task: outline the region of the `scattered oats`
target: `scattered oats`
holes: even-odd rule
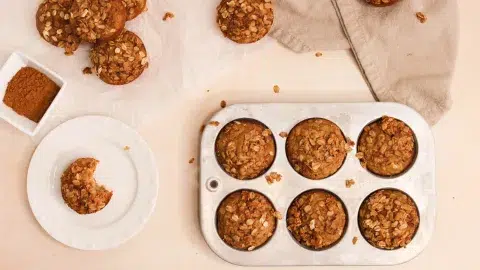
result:
[[[358,240],[358,237],[354,236],[356,237],[353,237],[352,242],[353,245],[357,245],[356,244]]]
[[[216,127],[220,125],[221,124],[217,121],[210,121],[209,124],[211,126],[215,126]]]
[[[427,18],[425,14],[421,12],[417,12],[416,15],[417,19],[422,23],[425,23],[427,20]]]
[[[221,108],[225,108],[227,104],[225,100],[222,100],[220,104]]]
[[[266,180],[267,180],[268,184],[274,184],[272,183],[277,182],[281,181],[282,177],[282,175],[281,175],[276,172],[271,172],[270,174],[265,176]]]
[[[123,150],[124,149],[126,151],[130,150],[130,147],[128,146],[124,146]]]
[[[274,85],[273,88],[274,93],[279,93],[280,91],[280,87],[278,85]]]
[[[88,74],[92,74],[92,69],[89,67],[85,67],[82,72],[87,75]]]
[[[323,54],[320,52],[316,52],[315,55],[317,57],[321,57]]]
[[[249,248],[248,246],[248,251],[251,251],[255,249],[255,246],[250,246]]]
[[[346,189],[347,188],[349,188],[355,184],[355,181],[352,179],[347,179],[345,182]]]
[[[171,12],[166,12],[163,17],[162,20],[165,21],[170,20],[168,19],[172,19],[176,16]]]
[[[195,159],[196,158],[192,158],[189,160],[189,164],[190,164],[194,163]]]
[[[288,137],[288,133],[286,132],[280,132],[279,136],[283,138],[287,138]]]

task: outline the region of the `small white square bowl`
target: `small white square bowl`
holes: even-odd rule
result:
[[[20,52],[13,52],[0,70],[0,117],[18,129],[30,136],[34,136],[41,128],[46,121],[52,109],[55,105],[67,84],[60,76],[43,65]],[[15,111],[3,103],[3,99],[9,82],[18,71],[23,67],[28,67],[26,66],[34,68],[44,74],[56,83],[60,88],[58,93],[41,119],[38,124],[25,117],[16,113]]]

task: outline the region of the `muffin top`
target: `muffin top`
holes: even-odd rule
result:
[[[221,167],[232,177],[242,180],[247,180],[255,178],[261,175],[270,167],[274,160],[276,149],[274,139],[270,130],[261,123],[255,120],[245,119],[240,119],[228,123],[220,132],[216,140],[215,149],[217,159]]]
[[[350,147],[341,131],[339,127],[329,120],[317,118],[305,120],[296,125],[289,134],[286,143],[287,158],[295,170],[303,176],[314,180],[323,179],[335,173],[342,165],[347,153]]]
[[[256,42],[265,36],[269,31],[273,23],[274,16],[272,0],[222,0],[217,9],[217,23],[224,36],[235,42],[243,44]]]
[[[232,193],[225,198],[220,205],[217,211],[217,230],[220,237],[227,245],[237,249],[251,251],[265,243],[273,234],[276,228],[276,220],[279,215],[275,210],[270,201],[263,195],[257,192],[245,190],[241,190]]]
[[[414,133],[405,123],[397,119],[387,116],[383,116],[380,120],[372,123],[365,127],[360,137],[356,156],[360,159],[361,165],[376,174],[384,176],[394,176],[400,174],[410,167],[416,154]]]
[[[73,210],[80,214],[91,214],[101,210],[108,204],[113,194],[112,191],[107,190],[103,185],[99,185],[94,178],[94,173],[99,162],[99,161],[93,158],[79,158],[72,163],[64,172],[61,177],[61,190],[62,196],[66,204]]]
[[[330,193],[322,190],[312,190],[304,193],[295,198],[287,213],[287,227],[297,241],[302,245],[308,248],[317,250],[327,248],[338,242],[342,237],[346,227],[347,221],[347,216],[342,203],[339,199]]]
[[[368,197],[362,204],[359,211],[359,224],[361,232],[367,241],[372,245],[378,248],[385,249],[394,249],[406,246],[413,238],[417,230],[420,221],[417,207],[411,198],[401,191],[389,189],[384,189],[375,192]]]

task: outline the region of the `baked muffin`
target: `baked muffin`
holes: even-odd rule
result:
[[[123,33],[115,39],[110,41],[97,43],[90,51],[90,59],[93,65],[93,70],[101,80],[109,84],[116,85],[122,85],[130,83],[139,77],[148,66],[147,52],[142,40],[133,32],[126,30]]]
[[[399,1],[400,0],[366,0],[366,2],[370,4],[375,6],[382,7],[392,5]]]
[[[112,191],[107,190],[104,186],[98,184],[94,178],[94,172],[99,161],[93,158],[81,158],[74,161],[64,172],[61,177],[61,193],[64,200],[67,205],[79,214],[91,214],[102,210],[109,202],[113,194]]]
[[[220,131],[215,144],[215,151],[218,162],[225,172],[235,178],[242,180],[249,180],[258,177],[267,171],[274,161],[276,149],[274,138],[270,130],[264,125],[258,121],[250,119],[239,119],[229,123]]]
[[[311,190],[301,194],[294,199],[287,212],[287,228],[295,239],[303,246],[309,249],[318,250],[329,248],[337,243],[343,236],[347,226],[347,214],[344,206],[340,199],[331,193],[324,190]]]
[[[389,250],[407,246],[413,238],[418,228],[420,220],[418,210],[413,200],[402,191],[391,189],[382,189],[374,192],[365,199],[360,208],[358,218],[359,227],[364,238],[372,245],[377,248]]]
[[[75,28],[76,32],[80,39],[86,42],[94,43],[98,40],[111,40],[118,36],[124,28],[127,17],[126,9],[121,0],[74,0],[70,12],[70,21]]]
[[[287,157],[294,170],[303,176],[307,178],[315,180],[322,179],[332,175],[339,170],[345,159],[350,146],[339,127],[329,120],[318,118],[311,118],[303,121],[296,125],[289,134],[286,143],[286,151]]]
[[[39,33],[45,41],[53,45],[64,49],[66,55],[72,55],[77,49],[80,43],[80,39],[77,35],[74,28],[70,22],[70,13],[69,11],[72,4],[73,0],[44,0],[39,6],[36,15],[36,26]]]
[[[362,166],[366,168],[373,173],[382,176],[395,176],[400,174],[407,170],[412,164],[416,155],[415,137],[413,132],[410,127],[400,120],[388,116],[384,116],[379,120],[374,122],[366,126],[360,136],[356,155],[359,159]]]
[[[272,236],[276,228],[276,220],[279,215],[275,210],[271,202],[263,195],[257,192],[246,190],[239,190],[228,195],[221,203],[217,210],[216,216],[217,230],[220,237],[226,244],[235,249],[251,251],[265,244]]]
[[[253,43],[263,38],[269,31],[273,23],[274,16],[272,0],[222,0],[217,9],[217,23],[224,36],[235,42],[242,44]]]
[[[142,13],[145,10],[146,6],[146,1],[148,0],[122,0],[122,1],[126,8],[127,14],[127,20],[132,20]]]

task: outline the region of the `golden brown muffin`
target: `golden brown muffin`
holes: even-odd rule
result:
[[[63,199],[68,206],[79,214],[89,214],[97,212],[103,209],[109,202],[113,194],[112,191],[107,190],[103,185],[99,185],[94,178],[94,172],[99,161],[93,158],[81,158],[74,161],[64,172],[61,178],[61,191]]]
[[[380,7],[383,7],[392,5],[399,1],[400,0],[366,0],[366,2],[372,5]]]
[[[272,0],[222,0],[217,9],[217,23],[224,36],[235,42],[243,44],[256,42],[265,36],[269,31],[273,23],[274,17]]]
[[[384,116],[381,119],[370,124],[365,127],[360,137],[358,144],[356,157],[360,159],[361,165],[377,175],[386,176],[394,176],[400,174],[405,171],[411,166],[416,155],[415,138],[413,131],[403,122],[392,117]]]
[[[287,227],[295,239],[304,247],[315,250],[326,249],[336,244],[343,236],[347,226],[347,216],[345,208],[342,202],[334,195],[329,192],[322,190],[310,190],[296,197],[290,206],[287,213]]]
[[[115,39],[107,42],[102,42],[95,45],[90,52],[90,59],[93,65],[93,71],[106,83],[114,85],[122,85],[130,83],[139,77],[148,66],[148,61],[146,49],[141,39],[137,35],[132,32],[125,30],[122,34]]]
[[[236,249],[252,251],[266,243],[272,236],[276,228],[276,221],[279,215],[275,210],[271,202],[263,195],[257,192],[246,190],[239,190],[228,195],[221,203],[216,213],[217,229],[220,238],[228,245]]]
[[[126,9],[121,0],[74,0],[71,9],[71,14],[70,19],[75,28],[75,30],[80,39],[87,42],[94,43],[98,40],[111,40],[118,36],[124,28],[127,16]]]
[[[132,20],[142,13],[145,10],[146,6],[146,1],[148,0],[122,0],[122,1],[126,8],[127,12],[127,20]]]
[[[360,208],[358,219],[359,226],[363,236],[370,244],[377,248],[390,250],[406,246],[413,238],[418,228],[420,220],[418,210],[412,199],[402,191],[390,189],[383,189],[374,192],[365,199]]]
[[[221,167],[232,177],[242,180],[249,180],[258,177],[267,171],[274,161],[276,148],[274,139],[270,130],[264,125],[256,120],[248,119],[239,119],[229,123],[220,131],[215,144],[215,149],[217,160]]]
[[[44,0],[39,6],[36,15],[36,26],[38,31],[44,40],[57,47],[64,48],[66,55],[72,55],[74,51],[76,51],[80,43],[80,39],[75,32],[73,27],[70,22],[70,14],[69,10],[73,0]]]
[[[296,125],[289,134],[286,143],[286,147],[287,157],[294,170],[303,176],[310,179],[315,180],[323,179],[334,174],[342,165],[350,148],[350,146],[339,127],[329,120],[318,118],[311,118],[303,121]]]

